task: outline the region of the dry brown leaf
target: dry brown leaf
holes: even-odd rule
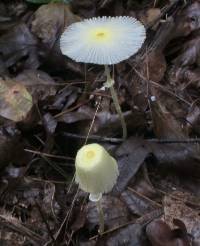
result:
[[[17,122],[21,121],[26,118],[32,107],[33,106],[32,97],[24,86],[21,84],[9,79],[5,80],[0,79],[0,115],[3,117],[11,120]]]
[[[46,73],[40,70],[24,70],[22,73],[18,74],[16,78],[14,79],[17,81],[21,84],[24,85],[32,96],[34,101],[38,101],[39,100],[41,101],[46,99],[47,98],[56,94],[56,85],[54,80]]]
[[[35,13],[35,17],[32,22],[32,25],[31,29],[32,31],[42,42],[44,44],[51,48],[54,46],[55,42],[59,39],[60,35],[64,30],[67,26],[75,22],[80,21],[80,18],[72,13],[69,7],[69,5],[62,3],[51,3],[47,5],[42,5]]]
[[[155,220],[149,224],[146,229],[147,237],[148,237],[150,241],[152,246],[189,246],[191,245],[187,234],[185,231],[182,231],[182,228],[174,230],[171,230],[170,226],[161,220]]]
[[[182,221],[185,225],[188,233],[190,233],[193,237],[196,242],[196,240],[200,240],[200,220],[199,211],[191,208],[185,204],[188,202],[188,193],[176,192],[173,193],[167,196],[166,195],[163,202],[164,204],[164,216],[166,223],[170,225],[172,229],[173,227],[174,229],[174,222],[173,224],[174,219],[177,219]]]
[[[13,66],[17,66],[35,69],[39,66],[39,63],[37,55],[37,41],[30,31],[27,25],[23,23],[19,23],[14,26],[8,30],[5,34],[0,37],[0,53],[2,54],[2,58],[4,62],[6,67],[9,68]],[[17,63],[20,61],[19,65]]]
[[[174,34],[173,32],[174,37],[181,36],[186,36],[190,34],[192,32],[200,28],[200,17],[199,19],[200,3],[197,1],[196,0],[193,4],[189,5],[178,14],[175,20],[175,27]]]
[[[172,113],[167,110],[164,104],[160,101],[156,100],[157,101],[151,101],[151,109],[153,121],[153,124],[154,132],[157,138],[172,139],[179,139],[186,138],[187,136],[185,132],[184,134],[183,128],[182,128],[180,123],[172,114]]]
[[[98,1],[94,0],[81,0],[83,1],[77,0],[73,0],[72,3],[71,2],[73,12],[76,13],[82,17],[87,18],[89,18],[95,16],[96,10],[96,4],[97,6],[96,2]]]
[[[161,10],[158,8],[151,8],[145,11],[141,11],[141,13],[139,14],[140,20],[146,25],[144,26],[150,25],[154,21],[159,18],[159,17],[161,14]]]

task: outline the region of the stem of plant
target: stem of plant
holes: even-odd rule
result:
[[[109,86],[111,94],[115,108],[119,116],[121,122],[123,133],[123,139],[126,139],[127,137],[127,128],[125,120],[120,106],[117,94],[114,88],[114,81],[111,77],[110,72],[108,65],[105,65],[105,72],[107,79],[106,84],[108,88]]]
[[[99,199],[96,203],[98,212],[99,220],[99,233],[100,235],[103,234],[104,230],[104,215],[103,210],[101,204],[101,199]]]

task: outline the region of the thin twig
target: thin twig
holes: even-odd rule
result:
[[[157,209],[139,218],[128,222],[120,225],[116,227],[115,227],[103,232],[101,236],[106,235],[115,231],[123,228],[132,224],[139,224],[143,226],[144,226],[149,223],[156,218],[160,217],[163,213],[163,211],[160,207],[159,209]],[[96,235],[88,239],[91,241],[92,240],[96,240],[99,236],[100,235]]]
[[[120,143],[124,141],[123,140],[122,138],[114,138],[104,137],[96,135],[89,135],[88,138],[88,140],[92,140],[102,142]],[[73,133],[63,132],[63,135],[70,138],[81,139],[86,139],[86,136],[85,135],[81,135]]]
[[[132,68],[139,77],[143,80],[147,82],[149,82],[154,86],[161,89],[163,91],[173,96],[174,97],[175,97],[189,106],[191,106],[191,103],[190,103],[186,100],[183,98],[179,96],[167,89],[163,86],[151,80],[149,80],[144,76],[135,68],[134,67]]]
[[[83,102],[79,103],[71,108],[70,108],[59,113],[54,116],[54,118],[59,118],[59,117],[64,115],[65,114],[70,112],[82,106],[83,105],[87,104],[91,99],[89,99]]]
[[[133,189],[134,188],[128,187],[128,191],[129,190],[136,195],[141,198],[149,202],[153,205],[159,208],[163,207],[162,206],[162,205],[152,200],[146,196],[145,196],[142,194]]]
[[[177,139],[147,139],[148,142],[153,142],[161,144],[171,144],[184,143],[188,144],[195,143],[193,144],[198,143],[200,143],[200,138],[191,138],[187,139],[179,139],[181,140]]]
[[[196,138],[180,139],[161,139],[154,138],[150,139],[142,139],[145,141],[154,143],[165,144],[171,144],[184,143],[188,144],[193,143],[200,143],[200,138]],[[114,138],[104,137],[97,135],[90,135],[88,138],[88,139],[93,140],[100,142],[105,142],[116,143],[122,143],[123,141],[123,139],[121,138]],[[86,137],[85,135],[81,135],[73,133],[64,132],[63,135],[70,138],[81,139],[85,139]]]
[[[74,160],[74,158],[70,157],[63,156],[50,154],[34,150],[26,149],[25,147],[24,151],[38,155],[42,156],[46,156],[47,157],[59,159],[70,160]]]

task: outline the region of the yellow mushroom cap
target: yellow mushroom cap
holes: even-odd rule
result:
[[[105,193],[110,192],[116,182],[117,178],[119,174],[117,162],[101,145],[95,143],[93,144],[89,144],[82,147],[77,153],[75,162],[76,172],[75,179],[81,189],[87,192],[92,194],[92,197],[96,197],[96,199],[101,196],[101,193]]]

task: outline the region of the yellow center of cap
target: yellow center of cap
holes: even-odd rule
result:
[[[91,29],[90,36],[90,40],[94,42],[108,42],[111,38],[112,33],[111,30],[110,30],[107,28],[101,27],[97,27],[99,28],[96,28],[92,30]]]
[[[100,38],[100,37],[104,37],[105,35],[105,33],[103,32],[99,32],[95,35]]]
[[[95,156],[95,152],[91,150],[90,150],[86,152],[86,155],[87,159],[91,159]]]

